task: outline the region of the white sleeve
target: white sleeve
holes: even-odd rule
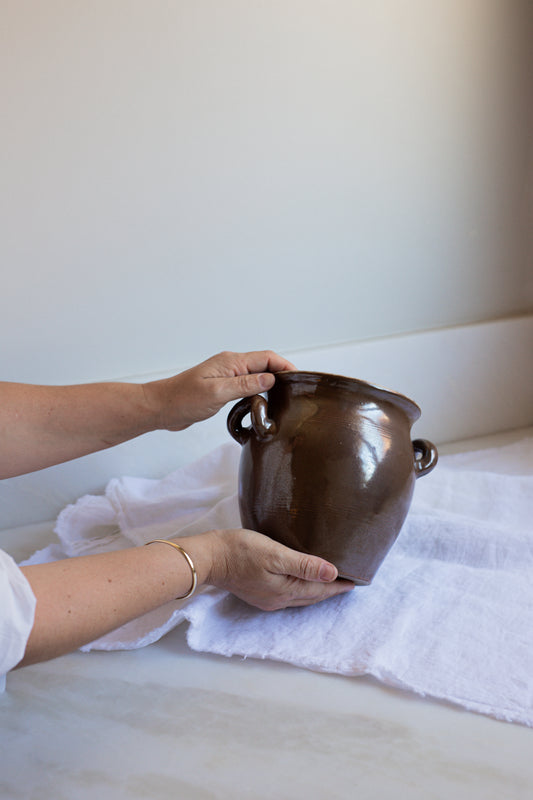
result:
[[[28,581],[14,560],[4,551],[0,550],[0,692],[5,688],[5,674],[11,669],[22,659],[31,630],[33,626],[36,602],[34,594]]]

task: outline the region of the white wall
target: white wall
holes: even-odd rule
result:
[[[446,334],[446,388],[456,414],[439,414],[446,400],[435,383],[441,340],[423,332],[420,347],[410,336],[374,348],[372,340],[533,312],[531,189],[532,55],[529,0],[45,0],[0,0],[0,379],[57,383],[170,373],[222,349],[276,348],[308,367],[340,372],[339,353],[349,353],[344,371],[409,393],[412,385],[439,437],[488,432],[501,426],[528,424],[530,373],[518,385],[525,388],[518,408],[503,385],[491,409],[476,417],[476,386],[466,386],[474,405],[465,415],[461,387],[469,378],[469,363],[452,352],[472,341],[476,360],[483,351],[478,334]],[[100,490],[112,474],[160,475],[224,436],[220,419],[179,441],[164,434],[0,485],[0,528],[50,516],[81,493]],[[500,361],[511,384],[531,341],[531,322],[495,329]],[[487,386],[485,366],[470,377]],[[518,347],[507,339],[509,330],[521,332]],[[425,383],[409,380],[430,370]]]
[[[2,277],[0,300],[0,374],[6,379],[62,383],[164,371],[190,364],[222,348],[241,349],[269,346],[283,351],[488,319],[533,308],[518,231],[525,210],[526,114],[524,1],[507,0],[207,0],[2,0],[0,35],[1,170],[0,258]]]

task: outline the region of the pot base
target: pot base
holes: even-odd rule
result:
[[[372,580],[366,580],[352,577],[346,574],[341,574],[339,571],[338,579],[342,579],[347,580],[353,583],[357,586],[367,586],[371,585]]]

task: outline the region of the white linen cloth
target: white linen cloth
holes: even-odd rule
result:
[[[84,648],[115,649],[140,647],[156,640],[185,618],[189,621],[188,644],[197,651],[285,661],[304,668],[353,676],[368,674],[391,686],[456,703],[468,709],[501,719],[533,726],[533,437],[500,449],[442,457],[435,471],[417,481],[412,507],[399,537],[371,585],[309,607],[262,613],[225,592],[209,588],[187,602],[174,602],[124,626]],[[175,534],[191,535],[215,527],[240,526],[236,494],[239,446],[229,442],[199,461],[160,480],[126,478],[111,480],[103,496],[85,496],[58,516],[56,530],[60,543],[34,554],[29,563],[124,547]]]

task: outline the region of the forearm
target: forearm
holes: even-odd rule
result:
[[[222,353],[178,375],[142,384],[120,383],[99,383],[69,386],[43,386],[0,382],[0,479],[37,470],[119,444],[155,429],[181,430],[218,412],[227,402],[265,391],[273,385],[275,378],[271,372],[293,368],[292,364],[270,350],[245,354]]]
[[[36,470],[110,447],[154,429],[158,423],[157,410],[150,403],[142,384],[116,383],[100,383],[71,386],[42,386],[1,382],[0,387],[0,478],[6,478]]]
[[[79,557],[46,564],[22,567],[37,600],[34,624],[20,666],[50,659],[73,650],[168,602],[187,594],[192,584],[191,569],[184,555],[164,541],[99,555]],[[314,603],[353,589],[353,583],[337,579],[337,568],[320,558],[296,552],[256,532],[239,529],[214,530],[195,536],[176,539],[193,560],[199,585],[208,584],[231,592],[246,602],[266,611]]]
[[[191,571],[186,560],[179,551],[162,542],[98,555],[73,558],[47,564],[21,567],[37,599],[34,625],[20,666],[51,659],[76,649],[144,614],[187,593],[191,587]],[[198,585],[204,584],[209,577],[213,548],[210,533],[192,538],[179,540],[193,560],[198,576]]]

